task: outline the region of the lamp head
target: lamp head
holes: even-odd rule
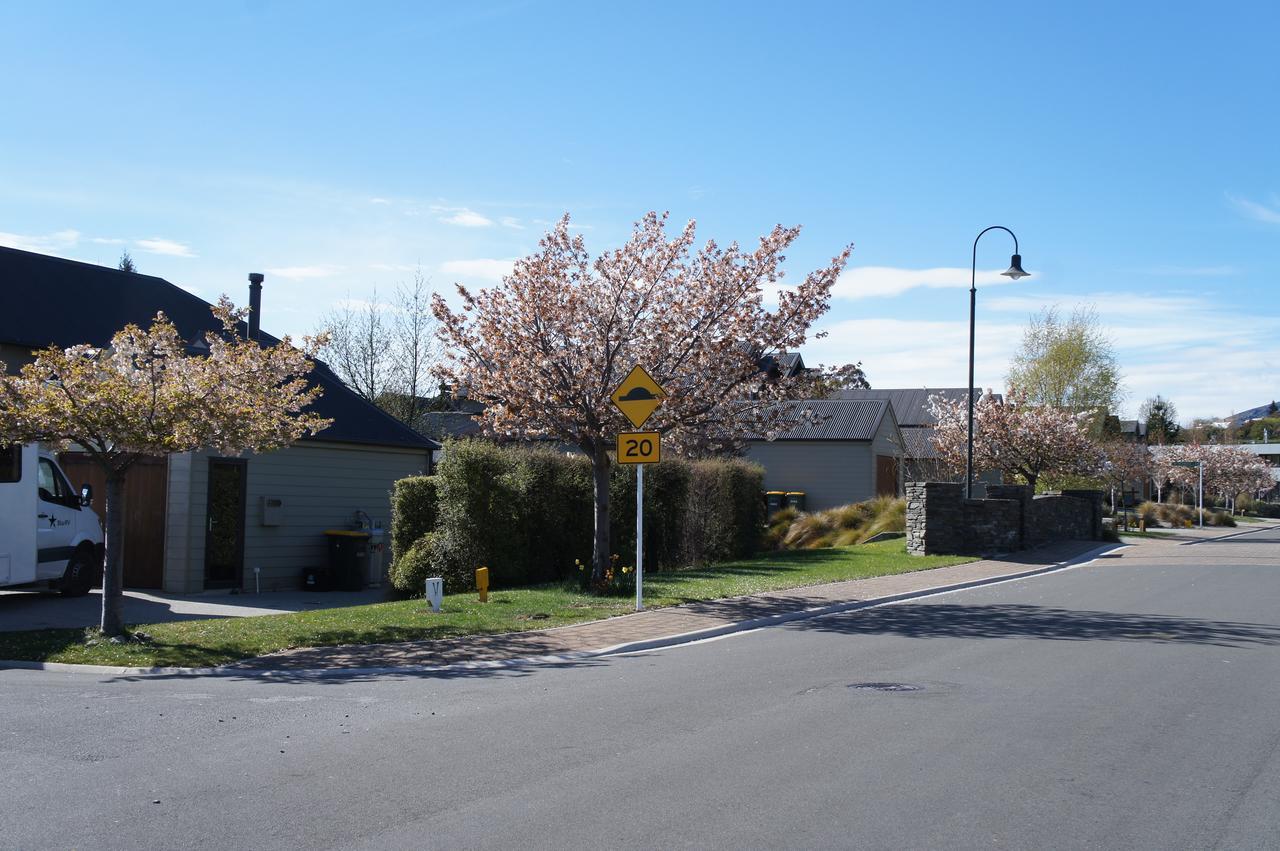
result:
[[[1000,273],[1014,280],[1029,276],[1029,273],[1022,268],[1021,254],[1013,254],[1011,260],[1011,265],[1007,271]]]

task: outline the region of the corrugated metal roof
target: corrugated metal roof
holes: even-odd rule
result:
[[[821,421],[815,424],[803,422],[778,436],[776,440],[837,440],[868,441],[873,438],[888,408],[888,403],[882,400],[804,400],[786,404],[788,408],[800,407],[805,410],[812,410]]]
[[[903,437],[903,453],[905,457],[913,459],[933,459],[938,457],[938,453],[933,443],[934,428],[926,426],[901,427],[900,431]]]
[[[913,389],[880,389],[844,390],[833,393],[830,399],[849,400],[886,400],[892,405],[897,421],[901,427],[917,426],[933,426],[937,420],[929,413],[929,396],[938,395],[950,401],[966,401],[968,396],[968,388],[915,388]],[[981,388],[975,388],[975,402],[983,392]],[[1001,394],[993,394],[997,400],[1002,399]]]

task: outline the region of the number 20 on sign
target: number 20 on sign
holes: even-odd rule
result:
[[[660,432],[631,432],[617,434],[617,464],[644,464],[659,463],[661,459]]]

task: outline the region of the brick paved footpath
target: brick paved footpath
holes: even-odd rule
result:
[[[579,658],[615,648],[640,649],[688,640],[778,623],[812,615],[814,610],[850,608],[904,596],[992,581],[1042,571],[1114,545],[1072,540],[1006,557],[941,568],[674,606],[547,630],[500,635],[381,644],[292,649],[227,666],[221,670],[280,670],[284,671],[425,668],[472,664],[489,665],[515,660],[545,657]]]

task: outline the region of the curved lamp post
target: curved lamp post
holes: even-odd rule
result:
[[[1010,268],[1001,274],[1015,280],[1026,277],[1030,274],[1022,269],[1017,237],[1010,229],[1002,226],[990,226],[980,232],[974,241],[972,258],[970,300],[968,402],[968,420],[965,494],[967,498],[972,498],[973,471],[974,399],[974,356],[976,293],[976,253],[978,242],[984,234],[992,230],[1002,230],[1009,234],[1014,240],[1015,253],[1011,256]]]

